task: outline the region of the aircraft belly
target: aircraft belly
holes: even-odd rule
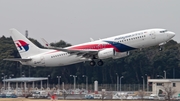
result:
[[[76,63],[83,62],[79,60],[80,57],[75,56],[77,55],[71,55],[73,56],[68,56],[64,58],[66,59],[62,59],[62,62],[65,64],[63,65],[67,65]],[[67,60],[68,60],[68,61],[67,62]]]
[[[45,62],[46,64],[46,66],[63,66],[76,63],[83,62],[81,61],[80,61],[78,57],[74,55],[72,56],[64,56],[51,59],[47,59],[49,60]]]

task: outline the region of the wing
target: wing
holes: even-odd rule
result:
[[[97,50],[90,49],[86,50],[82,49],[68,49],[55,47],[52,48],[51,46],[51,49],[53,49],[61,51],[67,52],[71,55],[75,55],[87,58],[91,58],[95,55],[98,54],[99,51]]]
[[[56,47],[51,46],[46,40],[42,38],[43,44],[43,46],[47,47],[45,48],[53,49],[61,51],[67,52],[71,55],[75,55],[87,58],[93,58],[93,56],[97,54],[99,51],[97,50],[90,49],[86,50],[82,49],[68,49],[64,48]]]

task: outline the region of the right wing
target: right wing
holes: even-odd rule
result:
[[[82,49],[68,49],[64,48],[56,47],[51,46],[46,40],[42,38],[43,44],[44,42],[43,46],[47,47],[45,48],[53,49],[61,51],[67,52],[71,55],[75,55],[87,58],[91,58],[99,52],[98,50],[90,49],[86,50]]]

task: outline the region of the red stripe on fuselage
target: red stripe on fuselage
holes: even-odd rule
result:
[[[56,53],[57,52],[61,52],[58,50],[54,50],[54,51],[46,53],[47,54]]]
[[[73,46],[70,48],[68,48],[73,50],[74,49],[90,49],[101,50],[105,48],[113,48],[116,50],[114,51],[120,52],[117,48],[110,44],[88,44],[88,45],[74,46],[73,48]]]
[[[110,44],[88,44],[88,45],[74,46],[73,46],[67,49],[73,50],[77,50],[80,49],[78,50],[92,49],[97,50],[101,50],[105,48],[113,48],[116,50],[114,51],[120,52],[117,48]],[[59,52],[61,52],[59,50],[55,50],[53,51],[46,54],[49,54]]]

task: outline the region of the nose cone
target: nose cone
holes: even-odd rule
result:
[[[168,32],[167,33],[167,34],[169,38],[173,38],[175,35],[175,33],[170,31]]]

